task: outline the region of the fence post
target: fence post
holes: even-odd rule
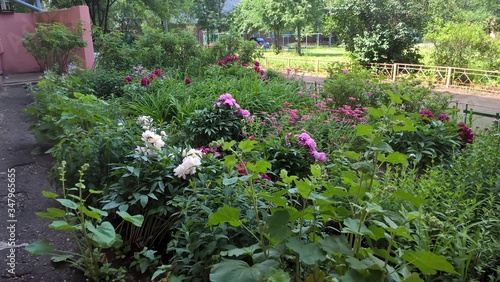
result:
[[[316,62],[316,74],[319,75],[319,59],[317,59]]]
[[[448,88],[449,88],[449,87],[451,80],[451,69],[452,71],[451,67],[448,67],[447,70],[446,82],[446,86],[444,87]]]
[[[394,65],[393,63],[393,71],[392,80],[395,81],[396,81],[397,73],[398,66],[396,62]]]

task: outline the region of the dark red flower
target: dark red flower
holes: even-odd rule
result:
[[[434,117],[433,113],[429,110],[424,110],[420,112],[420,114],[421,118],[426,119],[433,119]]]
[[[126,84],[128,84],[132,82],[132,78],[130,76],[126,76],[123,80]]]
[[[151,82],[150,81],[147,77],[143,77],[141,80],[141,84],[142,86],[146,86],[150,85]]]
[[[459,128],[458,130],[458,134],[462,140],[465,144],[472,144],[474,140],[475,134],[472,130],[472,129],[468,127],[468,126],[461,122],[457,124]]]
[[[161,69],[157,68],[158,69],[155,69],[153,73],[158,77],[162,77],[163,75]]]
[[[184,84],[188,84],[187,85],[191,83],[191,79],[188,77],[186,77],[184,81],[186,83]]]
[[[443,121],[450,121],[450,117],[447,115],[443,113],[442,113],[438,115],[438,120]]]

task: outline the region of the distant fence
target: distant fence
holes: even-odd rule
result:
[[[451,88],[460,88],[468,91],[492,93],[500,94],[500,71],[492,71],[440,66],[429,66],[413,64],[408,64],[396,63],[392,64],[382,63],[378,63],[369,65],[378,75],[382,75],[386,78],[395,81],[399,79],[418,79],[438,87]],[[265,57],[263,62],[264,66],[273,68],[279,71],[286,70],[294,74],[303,73],[321,75],[327,75],[328,66],[333,63],[338,61],[332,60],[310,59],[275,57]]]

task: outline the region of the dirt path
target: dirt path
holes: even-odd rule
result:
[[[68,249],[72,244],[65,232],[57,232],[48,228],[49,220],[38,217],[34,214],[54,206],[54,202],[45,198],[41,194],[42,190],[57,192],[49,183],[47,178],[51,164],[51,156],[33,156],[30,151],[36,147],[36,142],[32,133],[28,131],[31,122],[22,112],[33,100],[28,90],[22,87],[6,86],[3,92],[0,91],[0,196],[1,200],[0,215],[0,281],[85,281],[82,277],[66,266],[53,264],[48,256],[33,256],[24,251],[24,245],[42,239],[50,239],[56,246]]]

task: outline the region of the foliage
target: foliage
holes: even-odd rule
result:
[[[49,227],[56,230],[63,230],[70,233],[77,248],[76,252],[65,250],[57,250],[55,246],[51,245],[49,240],[43,240],[32,243],[25,247],[28,252],[35,255],[53,255],[52,260],[55,262],[67,261],[74,267],[84,272],[85,276],[95,281],[107,281],[113,278],[118,278],[124,275],[124,268],[117,269],[111,268],[109,263],[102,263],[106,261],[104,251],[106,249],[119,247],[123,243],[121,238],[115,231],[115,227],[108,221],[104,220],[109,214],[101,209],[86,205],[87,198],[84,198],[84,191],[91,195],[102,194],[102,190],[87,190],[83,178],[83,174],[88,167],[88,164],[84,165],[79,172],[80,177],[79,181],[74,188],[65,187],[65,162],[61,162],[61,167],[59,167],[63,192],[63,197],[51,192],[45,191],[42,194],[49,199],[55,199],[59,204],[63,206],[63,209],[51,207],[47,209],[47,212],[40,212],[36,213],[39,217],[51,219],[52,221]],[[142,216],[132,216],[126,212],[122,212],[116,213],[121,217],[122,223],[126,221],[130,222],[136,226],[141,226],[143,221]]]
[[[426,39],[434,44],[432,57],[434,64],[448,66],[468,68],[491,69],[499,69],[500,57],[497,51],[500,45],[487,34],[483,31],[483,27],[478,24],[447,22],[449,23],[441,23],[437,22],[432,29],[426,35]]]
[[[127,44],[124,40],[125,34],[117,32],[112,32],[110,33],[95,33],[94,37],[94,48],[97,53],[95,64],[96,71],[107,70],[114,70],[120,72],[128,69],[137,64],[136,59],[131,54],[131,50],[133,50],[133,45]]]
[[[145,28],[143,36],[136,41],[136,46],[133,50],[133,55],[145,68],[152,69],[160,68],[165,69],[177,69],[183,74],[190,68],[194,70],[199,66],[198,58],[200,57],[200,44],[193,35],[186,32],[178,34],[172,33],[165,34],[161,29]]]
[[[60,23],[57,22],[48,24],[39,23],[34,33],[26,33],[23,39],[23,45],[35,58],[40,66],[40,68],[53,69],[59,74],[67,72],[70,63],[77,61],[74,56],[75,51],[86,46],[87,42],[81,39],[82,33],[81,23],[73,27],[67,27]]]
[[[329,24],[331,30],[335,31],[346,45],[346,49],[354,53],[357,59],[363,62],[405,62],[416,63],[419,59],[414,48],[414,40],[415,32],[421,30],[425,24],[422,12],[412,1],[401,2],[393,0],[375,1],[339,0],[332,5],[329,5],[329,12],[328,16],[332,18],[333,22]]]

